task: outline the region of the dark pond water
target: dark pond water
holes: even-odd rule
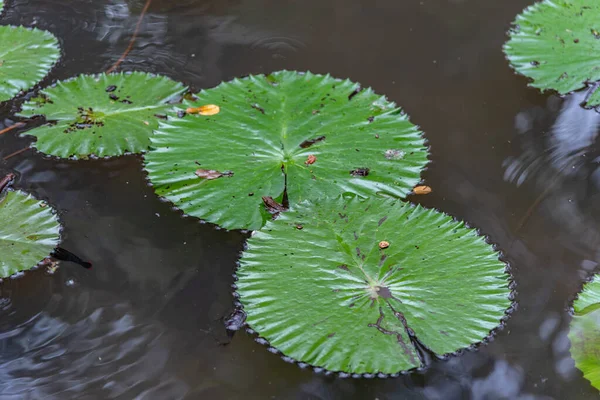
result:
[[[0,285],[0,399],[533,399],[586,399],[598,396],[570,360],[567,335],[569,302],[598,264],[600,178],[595,140],[600,122],[600,115],[579,109],[577,97],[564,99],[527,88],[525,79],[514,75],[500,51],[511,21],[532,0],[188,0],[174,1],[154,0],[143,23],[135,46],[122,68],[161,73],[201,90],[240,75],[286,69],[309,70],[354,79],[399,103],[426,132],[433,156],[425,177],[434,193],[412,200],[445,211],[476,226],[503,250],[512,267],[517,285],[518,309],[493,341],[478,351],[434,363],[428,370],[392,379],[338,379],[303,370],[270,353],[242,331],[229,340],[221,320],[232,310],[231,280],[245,236],[186,218],[158,199],[147,185],[139,156],[82,162],[57,161],[29,151],[0,162],[0,173],[17,172],[17,186],[55,205],[65,226],[63,246],[95,263],[91,271],[67,263],[51,276],[40,270]],[[127,46],[143,4],[143,0],[9,0],[2,23],[33,25],[54,32],[63,47],[63,59],[43,84],[79,73],[94,73],[107,70]],[[0,136],[0,160],[30,143],[13,132]],[[14,123],[11,114],[20,102],[12,102],[0,108],[0,128]]]

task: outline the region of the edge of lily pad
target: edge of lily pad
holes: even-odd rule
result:
[[[588,99],[592,94],[600,89],[600,81],[594,82],[585,81],[581,83],[579,88],[566,93],[562,93],[555,89],[545,89],[535,86],[535,80],[532,78],[526,75],[513,66],[511,58],[506,50],[510,48],[509,43],[513,38],[512,33],[518,33],[519,27],[518,20],[527,13],[537,12],[538,10],[546,0],[540,0],[526,7],[516,15],[515,19],[510,24],[510,28],[505,33],[507,39],[502,46],[502,51],[505,59],[508,63],[510,68],[516,76],[520,76],[525,78],[527,82],[527,87],[533,88],[537,90],[541,93],[554,93],[562,98],[574,93],[592,89],[595,85],[595,89],[588,94],[581,106],[586,109],[593,109],[600,112],[600,105],[594,106],[588,106],[587,103]]]
[[[50,84],[38,89],[38,94],[45,94],[43,90],[56,87],[59,82],[66,83],[84,77],[89,77],[98,78],[105,75],[124,75],[141,74],[153,77],[164,77],[170,79],[174,82],[179,83],[185,87],[182,93],[182,99],[186,94],[190,92],[190,86],[183,82],[177,81],[165,75],[154,73],[139,71],[126,71],[116,72],[108,74],[104,72],[92,74],[81,73],[62,80],[55,80]],[[94,154],[89,155],[84,158],[78,158],[74,156],[65,158],[41,152],[30,143],[28,149],[32,149],[46,159],[60,160],[64,161],[101,160],[116,159],[133,155],[142,155],[148,151],[148,149],[143,151],[134,153],[127,151],[118,156],[106,156],[100,157]],[[21,115],[23,102],[22,101],[17,110],[13,115],[20,118],[31,119],[42,119],[42,123],[40,126],[51,123],[56,120],[49,119],[43,114],[34,114],[30,117]],[[18,137],[28,137],[34,139],[32,143],[35,143],[35,136],[27,134],[28,131],[37,127],[30,127],[26,130],[20,133]],[[31,100],[26,98],[26,101]]]
[[[193,97],[205,90],[214,89],[227,82],[247,80],[252,77],[265,76],[275,73],[284,72],[295,73],[302,76],[308,73],[315,75],[329,77],[338,82],[348,81],[352,83],[360,85],[360,83],[352,81],[348,78],[344,79],[332,77],[330,73],[324,74],[313,73],[311,70],[301,71],[284,69],[265,73],[244,75],[240,77],[235,77],[227,81],[221,81],[218,85],[208,88],[199,90],[195,92],[189,92]],[[420,138],[423,140],[423,146],[426,152],[426,161],[421,170],[421,174],[427,170],[432,161],[430,157],[431,155],[431,147],[428,140],[420,126],[412,122],[410,116],[403,107],[397,105],[397,103],[388,99],[387,95],[381,95],[376,92],[370,87],[362,87],[362,90],[369,90],[388,101],[395,107],[399,108],[406,115],[406,120],[414,126],[418,130]],[[186,214],[181,208],[164,196],[161,196],[154,192],[161,202],[171,204],[171,211],[179,212],[183,218],[194,218],[201,224],[210,224],[218,230],[223,230],[227,232],[233,231],[230,229],[224,228],[214,223]],[[149,178],[149,174],[145,167],[146,163],[144,158],[142,162],[142,167],[141,169],[144,174],[144,178],[149,187],[155,187]],[[253,232],[248,229],[233,229],[244,233]],[[421,185],[425,183],[424,177],[414,186]],[[159,121],[159,128],[165,122]],[[413,193],[409,192],[403,200]],[[146,152],[142,152],[141,154],[143,157]],[[168,115],[168,119],[173,118]],[[391,198],[398,199],[394,197],[388,196]]]
[[[22,90],[10,99],[4,101],[0,101],[0,105],[2,105],[12,101],[17,101],[22,104],[23,100],[26,101],[25,97],[38,91],[44,86],[43,83],[48,78],[55,68],[63,59],[65,54],[59,38],[50,31],[45,29],[40,29],[36,27],[29,27],[21,25],[1,25],[11,28],[22,28],[31,31],[38,31],[50,35],[55,41],[59,52],[58,57],[51,65],[47,73],[28,89]],[[6,3],[4,3],[4,8],[0,8],[0,17],[2,17],[6,9]],[[15,111],[12,115],[18,116]],[[17,109],[20,110],[20,104]]]
[[[381,373],[349,373],[342,371],[333,371],[307,363],[299,361],[282,353],[279,349],[275,348],[246,322],[246,313],[243,305],[239,300],[240,296],[237,291],[238,271],[243,253],[248,249],[248,243],[246,239],[236,262],[236,266],[233,276],[234,282],[232,286],[233,308],[231,314],[242,313],[244,317],[243,323],[239,325],[239,330],[244,329],[249,335],[254,337],[254,341],[265,346],[269,352],[279,356],[286,363],[295,364],[302,369],[311,368],[314,373],[341,378],[371,379],[376,378],[395,378],[413,373],[426,371],[430,365],[410,369],[391,374]],[[454,216],[437,209],[432,209],[451,218],[455,222],[463,222],[465,228],[472,229],[498,254],[498,258],[505,266],[504,271],[508,276],[508,283],[510,306],[506,309],[497,326],[491,330],[487,336],[467,347],[459,349],[454,352],[435,356],[439,360],[446,361],[452,357],[459,356],[467,352],[473,352],[493,341],[499,332],[503,331],[509,319],[518,307],[517,295],[518,297],[517,285],[512,272],[512,267],[503,252],[496,243],[492,242],[489,235],[482,234],[480,228],[473,228],[468,222],[459,220]],[[418,204],[408,203],[413,208],[420,207],[424,209],[430,209]],[[267,224],[273,222],[268,220]],[[228,316],[223,320],[227,321]]]
[[[10,191],[13,192],[19,192],[26,196],[37,201],[41,202],[45,204],[51,208],[51,213],[55,216],[58,223],[58,232],[59,244],[64,240],[63,236],[64,226],[61,220],[60,214],[57,208],[52,205],[48,200],[44,200],[40,199],[29,192],[19,189],[15,189],[10,187],[4,191],[0,194],[0,201],[4,198],[5,194]],[[0,278],[0,286],[4,280],[15,280],[23,277],[31,271],[36,271],[41,266],[44,259],[42,259],[36,264],[30,268],[25,270],[20,271],[8,277],[4,278]]]

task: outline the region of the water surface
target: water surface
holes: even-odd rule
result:
[[[517,311],[489,345],[443,361],[436,361],[429,369],[392,379],[343,379],[320,375],[285,362],[242,332],[229,339],[221,321],[232,310],[231,279],[246,236],[186,218],[156,197],[147,184],[139,156],[79,162],[49,159],[31,150],[0,163],[0,173],[17,172],[16,186],[52,203],[65,226],[62,246],[94,262],[92,271],[66,264],[51,276],[40,270],[0,285],[0,399],[409,399],[585,399],[598,396],[571,361],[567,336],[569,302],[596,268],[600,255],[598,150],[596,143],[599,115],[579,109],[577,97],[564,99],[526,87],[527,79],[514,75],[500,50],[511,22],[530,0],[266,0],[174,1],[154,0],[141,26],[138,41],[121,69],[160,73],[201,90],[237,76],[285,69],[308,70],[357,81],[401,104],[430,140],[432,162],[424,176],[433,193],[413,200],[444,211],[477,227],[503,251],[517,281]],[[126,48],[144,2],[117,0],[9,0],[1,23],[32,25],[55,33],[63,49],[63,59],[42,85],[80,73],[105,72]],[[14,131],[0,137],[0,160],[31,142]],[[12,124],[19,100],[0,107],[0,128]]]

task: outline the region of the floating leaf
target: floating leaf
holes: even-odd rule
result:
[[[600,279],[596,278],[594,281],[586,284],[582,292],[574,303],[574,309],[575,313],[571,322],[569,336],[571,343],[571,354],[575,361],[576,366],[583,372],[585,378],[589,380],[594,387],[600,390]]]
[[[173,202],[187,214],[218,224],[228,229],[259,229],[269,217],[261,198],[268,197],[282,201],[285,189],[290,205],[318,196],[336,196],[347,192],[366,197],[378,193],[388,196],[405,197],[420,179],[420,174],[427,161],[427,153],[421,133],[395,104],[354,83],[320,75],[284,71],[265,76],[253,76],[224,83],[215,88],[200,92],[196,101],[186,101],[170,114],[168,121],[162,122],[152,138],[152,150],[145,155],[145,167],[157,193]],[[234,174],[226,179],[199,180],[195,174],[199,164],[205,170],[230,171]],[[221,112],[212,116],[191,115],[184,110],[207,104],[219,105]]]
[[[20,92],[28,89],[33,86],[46,76],[52,67],[60,57],[60,53],[58,41],[50,32],[22,27],[0,26],[0,102],[9,100]],[[0,1],[0,9],[3,6]]]
[[[102,74],[98,76],[84,75],[58,83],[53,87],[42,90],[40,96],[25,103],[22,111],[19,115],[27,117],[44,114],[49,123],[24,133],[37,137],[37,141],[32,145],[40,151],[57,157],[116,156],[129,152],[135,153],[147,150],[150,143],[149,137],[157,126],[157,121],[172,106],[169,102],[176,100],[185,89],[183,85],[165,77],[138,72],[127,74]]]
[[[52,209],[41,202],[21,192],[15,191],[8,191],[4,197],[0,198],[0,251],[0,278],[6,278],[20,271],[28,270],[34,267],[45,258],[49,256],[50,252],[58,245],[60,228],[58,220]]]
[[[472,229],[444,214],[396,200],[375,198],[364,201],[355,199],[349,201],[341,199],[302,203],[273,222],[269,222],[249,240],[238,270],[237,293],[246,313],[249,326],[287,357],[329,370],[353,373],[395,373],[424,365],[416,348],[422,345],[439,355],[451,353],[480,341],[498,326],[510,304],[507,274],[495,251]]]
[[[0,0],[0,14],[2,14],[4,6],[3,0]]]
[[[514,22],[515,27],[510,33],[510,40],[504,45],[504,50],[510,62],[515,70],[532,79],[531,86],[544,90],[552,89],[564,94],[585,87],[586,83],[600,81],[600,70],[598,66],[600,49],[600,4],[597,0],[545,0],[528,7]],[[597,90],[588,100],[588,105],[595,106],[600,104],[600,95]]]

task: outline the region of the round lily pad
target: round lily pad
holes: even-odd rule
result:
[[[532,79],[531,86],[544,90],[552,89],[564,94],[583,88],[588,83],[594,83],[600,81],[600,69],[598,65],[600,58],[600,2],[593,0],[544,0],[529,7],[518,16],[510,33],[510,40],[504,45],[504,50],[513,68],[520,73]],[[587,100],[587,105],[594,106],[600,105],[600,95],[597,90]]]
[[[158,125],[157,120],[164,117],[166,111],[172,107],[171,102],[178,100],[185,87],[181,84],[166,77],[139,72],[128,73],[92,75],[82,75],[66,81],[58,82],[55,86],[41,90],[40,96],[32,99],[24,104],[21,112],[17,115],[28,117],[44,115],[49,123],[24,133],[38,138],[34,145],[40,152],[64,158],[72,157],[83,158],[92,155],[103,157],[121,155],[127,152],[136,153],[147,150],[150,143],[149,137]]]
[[[152,148],[145,156],[145,167],[157,193],[173,202],[187,214],[218,224],[227,229],[259,229],[269,217],[265,209],[265,197],[293,205],[316,196],[337,196],[343,193],[351,193],[366,197],[377,194],[396,197],[405,197],[419,181],[428,155],[421,132],[395,104],[353,82],[316,74],[282,71],[266,75],[252,76],[223,83],[215,88],[200,92],[196,101],[185,101],[169,114],[169,121],[162,121],[151,140]]]
[[[6,278],[20,271],[28,270],[34,267],[45,258],[49,256],[50,252],[58,245],[60,238],[60,225],[57,217],[49,206],[42,202],[37,200],[30,196],[18,191],[8,191],[4,197],[0,197],[0,250],[0,278]]]
[[[596,277],[594,281],[586,284],[583,291],[579,294],[578,298],[574,303],[574,315],[570,327],[569,338],[571,342],[571,353],[576,365],[583,373],[585,378],[589,380],[594,387],[600,390],[600,280]]]
[[[509,277],[495,250],[474,230],[442,213],[395,200],[374,198],[366,200],[355,198],[300,203],[292,210],[282,214],[249,239],[238,269],[237,294],[247,316],[247,324],[272,346],[294,360],[332,371],[361,374],[395,373],[425,365],[421,355],[428,352],[444,355],[480,342],[500,323],[510,305]]]
[[[0,26],[0,102],[9,100],[20,92],[29,89],[45,77],[60,57],[60,51],[57,39],[49,32],[36,29],[31,29],[23,27]],[[2,5],[0,1],[0,10]]]

